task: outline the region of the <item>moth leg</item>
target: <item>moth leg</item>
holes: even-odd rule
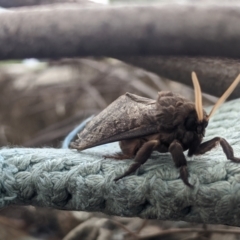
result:
[[[234,156],[234,152],[232,148],[228,142],[223,138],[219,137],[216,137],[208,141],[203,143],[200,145],[199,146],[193,154],[197,155],[206,153],[207,152],[213,149],[218,144],[220,144],[227,158],[228,159],[234,162],[240,162],[240,158],[238,158]]]
[[[157,140],[152,140],[143,144],[141,148],[138,151],[134,160],[134,162],[124,174],[114,179],[114,181],[117,181],[122,178],[129,175],[130,174],[134,172],[143,164],[147,161],[153,151],[159,146],[160,142]]]
[[[193,185],[190,184],[188,180],[188,176],[187,163],[186,159],[183,153],[183,149],[181,143],[176,140],[175,140],[170,144],[169,149],[169,151],[171,154],[174,161],[176,167],[179,168],[180,168],[180,177],[185,184],[190,187],[193,188]]]

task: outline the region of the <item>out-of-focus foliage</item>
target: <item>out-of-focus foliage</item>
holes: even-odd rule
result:
[[[193,224],[182,222],[175,222],[155,220],[145,220],[137,218],[131,218],[111,217],[99,213],[71,212],[30,207],[10,207],[1,211],[0,216],[0,240],[62,240],[73,240],[77,239],[82,240],[128,240],[132,239],[147,240],[207,240],[235,240],[240,239],[240,230],[235,227],[222,226]]]

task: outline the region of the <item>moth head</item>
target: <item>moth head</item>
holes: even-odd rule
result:
[[[200,86],[195,72],[192,72],[192,79],[194,87],[195,97],[195,108],[197,116],[197,120],[196,118],[196,114],[194,118],[194,114],[190,114],[185,123],[187,129],[192,129],[192,131],[196,131],[199,135],[200,134],[204,135],[205,129],[207,127],[209,119],[211,118],[219,106],[226,100],[236,87],[238,84],[240,80],[240,73],[230,86],[225,92],[219,99],[213,107],[208,115],[207,115],[203,109],[202,102],[202,94]]]
[[[207,116],[205,110],[203,113],[203,118],[200,122],[196,113],[196,111],[191,111],[185,120],[185,127],[187,131],[195,132],[197,134],[203,136],[205,135],[205,130],[208,125],[208,121]]]

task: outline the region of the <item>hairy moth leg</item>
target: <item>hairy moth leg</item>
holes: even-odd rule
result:
[[[176,167],[179,168],[180,168],[180,177],[186,185],[192,188],[193,188],[193,185],[190,184],[188,180],[188,176],[187,163],[186,159],[183,153],[183,149],[181,143],[176,140],[175,140],[170,144],[169,149],[169,151],[171,154],[174,161]]]
[[[240,162],[240,158],[235,157],[234,154],[233,150],[229,143],[223,138],[219,137],[216,137],[214,138],[199,145],[199,146],[193,153],[194,155],[198,155],[203,154],[213,149],[218,144],[220,144],[227,158],[228,159],[234,162]]]
[[[129,175],[130,174],[134,172],[143,164],[147,161],[151,154],[160,144],[161,143],[157,140],[152,140],[143,144],[141,148],[138,151],[134,160],[134,162],[124,174],[114,179],[114,181],[117,181],[122,178]]]

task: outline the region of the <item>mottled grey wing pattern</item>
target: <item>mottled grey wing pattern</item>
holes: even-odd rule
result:
[[[79,139],[74,143],[73,147],[82,150],[99,145],[103,144],[122,140],[132,138],[153,134],[158,132],[157,127],[156,121],[154,121],[156,113],[156,100],[149,99],[132,94],[128,93],[121,96],[117,99],[90,121],[82,132],[78,135]]]

